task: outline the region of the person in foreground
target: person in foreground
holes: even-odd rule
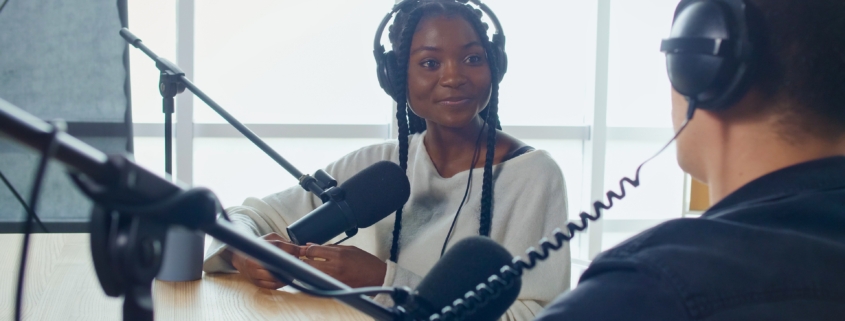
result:
[[[462,239],[476,235],[488,236],[514,254],[519,254],[566,221],[566,198],[563,176],[559,167],[547,152],[533,149],[498,129],[498,89],[505,67],[503,42],[490,41],[479,10],[453,0],[411,1],[402,2],[388,34],[394,51],[385,55],[379,64],[392,66],[380,84],[397,101],[398,140],[362,148],[329,165],[325,170],[341,183],[372,164],[384,160],[396,162],[406,171],[411,185],[411,196],[402,209],[371,227],[364,229],[342,245],[298,245],[291,244],[285,228],[321,205],[320,200],[297,186],[262,199],[250,198],[241,205],[227,210],[232,221],[246,232],[260,236],[314,267],[352,287],[378,286],[415,287],[440,258],[444,250]],[[552,263],[524,276],[520,296],[504,317],[511,320],[530,320],[559,293],[569,288],[569,252],[567,247],[551,259]],[[205,272],[241,272],[259,287],[273,289],[285,286],[256,262],[229,249],[216,240],[205,255]],[[388,296],[377,296],[376,300],[390,305]],[[475,167],[483,167],[481,173],[472,174]]]
[[[704,1],[682,1],[677,10],[671,36],[663,45],[673,86],[673,121],[677,130],[688,117],[688,101],[699,103],[690,121],[677,140],[677,156],[680,166],[693,177],[709,184],[712,207],[699,218],[672,220],[642,233],[599,255],[581,277],[578,287],[555,300],[536,320],[845,320],[845,132],[845,2],[838,0],[768,0]],[[731,47],[721,56],[703,51],[691,48],[673,38],[701,39],[728,36]],[[716,60],[722,59],[723,77],[708,73]],[[734,56],[748,57],[731,66],[730,61]],[[743,44],[741,35],[747,31],[750,47]],[[732,22],[730,32],[723,32],[725,21]]]

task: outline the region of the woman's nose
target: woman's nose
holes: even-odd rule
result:
[[[453,62],[443,64],[442,73],[440,83],[443,87],[457,88],[467,83],[468,78],[466,76],[463,69],[459,63]]]

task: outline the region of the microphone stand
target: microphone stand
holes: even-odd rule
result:
[[[248,128],[241,123],[203,92],[186,77],[184,72],[177,66],[168,60],[160,57],[141,42],[143,41],[133,34],[126,28],[122,28],[119,33],[128,43],[139,49],[155,62],[161,73],[159,88],[163,98],[163,108],[165,115],[165,133],[166,165],[167,173],[170,174],[171,162],[170,152],[173,146],[169,143],[172,137],[168,133],[171,129],[170,119],[173,112],[173,97],[187,89],[199,98],[259,148],[297,179],[302,188],[320,197],[323,202],[327,202],[331,197],[323,194],[325,190],[337,186],[336,180],[323,170],[318,170],[313,177],[302,173],[269,146]]]
[[[124,296],[123,320],[153,320],[152,282],[160,267],[162,250],[166,240],[166,227],[173,225],[181,225],[192,230],[200,230],[259,261],[274,272],[282,273],[317,289],[326,291],[351,290],[348,286],[269,244],[239,231],[229,222],[216,220],[216,215],[221,209],[218,201],[210,191],[202,189],[186,190],[156,175],[122,156],[107,156],[98,150],[65,133],[59,133],[53,138],[50,125],[30,114],[0,99],[0,131],[16,141],[33,149],[41,150],[53,140],[56,147],[55,158],[71,169],[73,181],[97,204],[90,223],[92,258],[102,287],[108,296]],[[378,320],[403,320],[406,316],[401,309],[382,307],[367,296],[342,296],[338,300]]]
[[[165,118],[165,171],[168,175],[172,175],[172,128],[173,130],[172,116],[175,110],[175,104],[174,99],[177,94],[184,92],[185,86],[178,80],[186,74],[174,64],[167,60],[162,58],[161,61],[156,61],[156,65],[160,71],[159,87],[159,91],[162,97],[162,108]]]

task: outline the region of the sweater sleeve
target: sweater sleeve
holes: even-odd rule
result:
[[[258,237],[271,233],[276,233],[289,240],[286,230],[288,226],[315,209],[322,203],[318,197],[309,193],[298,185],[260,199],[251,197],[245,200],[242,205],[231,207],[226,210],[232,222],[239,230]],[[381,160],[390,160],[395,142],[387,142],[362,148],[349,154],[327,166],[324,170],[341,183],[367,167]],[[220,255],[228,248],[224,243],[214,239],[206,253],[203,266],[204,272],[236,272],[230,261]]]
[[[242,206],[231,207],[226,210],[234,226],[241,231],[258,237],[275,232],[287,240],[290,240],[285,228],[317,207],[317,200],[297,185],[284,191],[261,199],[251,197],[245,200]],[[236,271],[231,263],[220,255],[229,247],[215,238],[209,247],[204,260],[203,268],[204,272],[224,272],[231,273]]]

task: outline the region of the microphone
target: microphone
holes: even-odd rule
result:
[[[443,308],[451,306],[455,300],[462,299],[470,310],[462,319],[473,320],[496,320],[503,315],[516,299],[521,289],[521,279],[517,277],[510,286],[499,292],[498,296],[491,298],[484,298],[485,290],[477,289],[478,285],[484,283],[490,284],[495,282],[488,282],[488,277],[499,273],[502,267],[511,265],[513,257],[508,251],[488,237],[474,236],[457,242],[435,265],[423,279],[409,298],[407,303],[403,305],[409,315],[418,320],[428,320],[433,313],[441,313]],[[470,298],[464,295],[474,289],[477,293]]]
[[[308,243],[323,244],[341,233],[346,232],[350,237],[356,233],[358,228],[367,228],[399,209],[408,199],[410,195],[410,184],[404,170],[398,165],[389,161],[380,161],[366,168],[349,179],[338,187],[327,189],[324,194],[329,196],[329,200],[313,211],[295,222],[286,229],[293,244],[302,245]]]
[[[175,64],[157,55],[143,43],[144,42],[126,28],[122,28],[119,33],[124,38],[126,42],[139,49],[152,60],[156,62],[156,66],[163,75],[159,85],[176,85],[176,90],[179,94],[186,88],[204,102],[231,125],[288,172],[298,180],[301,187],[319,196],[330,186],[334,183],[332,178],[323,172],[315,173],[316,178],[302,173],[268,145],[249,129],[203,92],[185,76],[184,72]],[[168,93],[176,95],[172,92]]]
[[[192,230],[200,230],[261,262],[274,270],[283,271],[317,291],[352,292],[348,286],[271,245],[241,231],[229,222],[216,219],[222,208],[213,193],[202,188],[187,190],[149,171],[121,155],[110,156],[63,132],[55,133],[50,125],[0,98],[0,138],[8,138],[39,152],[50,146],[55,149],[54,158],[69,167],[74,183],[99,206],[112,210],[99,221],[112,224],[91,224],[89,228],[98,230],[108,244],[92,243],[92,255],[101,285],[109,296],[124,296],[124,319],[148,316],[152,319],[151,293],[140,289],[151,289],[153,279],[158,272],[161,252],[149,251],[149,247],[162,248],[166,243],[163,233],[159,233],[165,226],[180,225]],[[378,320],[395,320],[402,316],[398,311],[386,308],[363,295],[336,296],[338,300]],[[103,283],[103,275],[116,276],[116,281],[107,285]],[[116,265],[127,266],[131,269],[114,269]],[[104,275],[102,267],[112,273]]]

